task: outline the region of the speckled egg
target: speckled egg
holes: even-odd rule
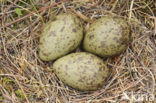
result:
[[[60,14],[51,20],[47,23],[45,25],[43,28],[43,30],[40,38],[39,51],[39,56],[42,60],[47,61],[55,60],[56,59],[67,54],[77,48],[80,44],[83,37],[83,28],[80,20],[79,19],[79,18],[72,14],[66,13],[62,14]]]
[[[92,54],[85,52],[79,52],[77,53],[73,53],[63,57],[55,61],[53,65],[53,69],[59,79],[63,81],[63,82],[71,87],[76,89],[79,90],[83,91],[96,90],[104,85],[106,79],[109,75],[109,70],[106,65],[101,58],[98,57]]]
[[[119,17],[111,16],[107,16],[99,19],[91,25],[89,29],[88,29],[84,38],[83,45],[84,50],[89,51],[87,52],[93,53],[102,57],[109,57],[117,55],[124,51],[127,47],[130,41],[130,27],[125,19]]]

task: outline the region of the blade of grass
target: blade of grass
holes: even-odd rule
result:
[[[30,0],[31,5],[33,6],[36,12],[40,18],[43,24],[45,24],[45,23],[42,17],[39,13],[37,9],[32,0]]]

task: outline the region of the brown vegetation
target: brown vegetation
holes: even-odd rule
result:
[[[131,96],[131,92],[144,94],[148,93],[148,97],[150,101],[151,94],[155,96],[156,94],[155,86],[156,76],[155,70],[156,72],[156,1],[154,0],[62,0],[64,1],[56,0],[1,0],[0,3],[0,102],[5,103],[19,103],[23,102],[32,103],[67,103],[70,101],[73,103],[79,102],[84,103],[91,103],[112,102],[123,101],[122,98],[125,95]],[[108,15],[112,15],[119,16],[123,17],[127,19],[131,26],[132,40],[128,48],[124,53],[119,56],[113,58],[109,58],[105,60],[110,68],[112,72],[109,79],[103,88],[97,91],[89,92],[80,92],[73,89],[63,84],[56,76],[50,68],[50,64],[54,62],[44,62],[39,59],[38,54],[38,47],[40,34],[42,26],[50,19],[52,19],[56,15],[63,12],[70,12],[80,17],[83,22],[84,20],[83,26],[84,24],[85,29],[88,29],[89,25],[97,19],[103,16]],[[128,101],[135,102],[132,98]],[[80,51],[79,47],[76,52]]]

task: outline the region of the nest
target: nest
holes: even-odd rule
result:
[[[40,0],[36,1],[32,0],[28,1],[14,0],[15,1],[5,0],[0,1],[0,23],[1,21],[0,28],[1,26],[0,33],[0,102],[15,103],[23,102],[32,103],[42,103],[40,102],[49,103],[91,103],[114,102],[121,102],[128,101],[132,102],[145,101],[154,101],[156,93],[155,89],[156,73],[155,75],[156,67],[156,17],[153,15],[156,10],[155,0],[131,0],[133,1],[127,0],[81,0],[62,0],[64,1],[56,0],[52,1],[44,0]],[[62,83],[56,76],[53,72],[50,66],[53,62],[44,62],[39,59],[38,54],[38,47],[40,34],[42,26],[46,22],[53,17],[62,12],[68,12],[72,13],[80,18],[83,22],[85,30],[89,27],[92,22],[101,17],[108,15],[113,15],[123,17],[127,19],[131,26],[132,41],[126,51],[120,55],[113,58],[104,59],[108,65],[111,70],[111,74],[104,86],[100,89],[96,91],[87,92],[83,92],[77,91]],[[79,47],[75,52],[81,51]]]

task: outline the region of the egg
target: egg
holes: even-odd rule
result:
[[[103,61],[102,59],[90,53],[84,52],[78,52],[76,53],[72,53],[61,58],[60,58],[54,62],[52,69],[54,70],[54,72],[60,80],[69,86],[77,90],[84,91],[89,91],[96,90],[103,86],[105,84],[106,80],[106,79],[109,75],[109,70],[107,66]]]
[[[92,24],[91,24],[89,28],[86,32],[83,43],[83,47],[85,51],[95,54],[102,57],[110,57],[115,56],[121,53],[126,50],[131,39],[130,31],[130,27],[125,19],[121,18],[122,17],[110,16],[106,16],[99,19]]]
[[[62,13],[64,14],[60,14],[55,17],[43,26],[43,29],[40,37],[39,46],[39,57],[44,61],[51,61],[63,56],[71,52],[77,48],[80,44],[82,40],[83,36],[83,29],[82,24],[79,18],[76,16],[72,14],[68,13]]]

